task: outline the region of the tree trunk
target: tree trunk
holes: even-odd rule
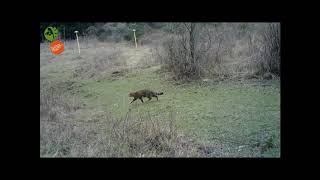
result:
[[[191,65],[192,71],[191,69],[192,76],[195,75],[196,68],[195,55],[195,32],[196,34],[195,29],[195,24],[193,23],[191,23],[190,26],[189,36],[190,38],[189,42],[190,48]]]
[[[195,47],[195,24],[193,23],[191,23],[190,28],[190,39],[189,43],[190,47],[190,53],[192,62],[194,63],[194,59]]]

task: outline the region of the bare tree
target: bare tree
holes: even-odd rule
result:
[[[196,79],[201,77],[202,72],[202,68],[201,64],[206,60],[205,56],[206,52],[210,49],[211,45],[211,36],[207,37],[205,41],[202,38],[202,33],[208,33],[209,31],[205,31],[205,27],[199,23],[176,23],[171,26],[171,32],[173,33],[170,38],[164,45],[165,50],[168,54],[168,59],[164,63],[168,65],[169,70],[171,70],[174,74],[176,79]]]
[[[278,23],[270,23],[272,24],[268,24],[266,29],[265,30],[262,35],[264,43],[263,46],[263,51],[261,52],[260,71],[261,74],[266,73],[271,73],[276,75],[280,75],[280,24]]]
[[[280,24],[272,23],[194,23],[172,23],[167,26],[166,31],[170,33],[169,38],[164,42],[161,60],[172,73],[175,80],[197,79],[205,77],[218,78],[238,78],[257,77],[269,72],[275,75],[280,75]]]

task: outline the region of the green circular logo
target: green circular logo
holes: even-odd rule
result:
[[[56,39],[58,35],[58,33],[59,33],[57,28],[55,27],[47,27],[44,32],[44,34],[45,38],[49,41],[52,41]]]

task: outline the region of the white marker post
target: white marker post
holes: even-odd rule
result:
[[[77,31],[73,32],[76,34],[78,47],[79,53],[79,57],[80,55],[80,47],[77,33],[79,32]]]
[[[135,44],[135,45],[137,49],[137,44],[135,32],[137,30],[133,29],[134,34]]]

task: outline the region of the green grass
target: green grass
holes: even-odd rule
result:
[[[274,146],[262,154],[262,156],[270,157],[279,156],[280,146],[280,103],[279,82],[275,81],[264,87],[256,82],[247,82],[243,84],[232,82],[225,82],[218,84],[203,87],[196,84],[184,85],[180,85],[176,86],[166,81],[162,78],[162,74],[156,73],[153,68],[150,68],[132,72],[115,80],[107,78],[101,81],[79,80],[75,83],[82,84],[76,96],[79,101],[87,106],[80,110],[73,120],[91,120],[100,116],[107,112],[118,118],[124,117],[129,108],[133,111],[133,115],[140,116],[151,116],[165,119],[173,113],[177,119],[177,124],[179,128],[184,134],[194,136],[204,142],[209,142],[213,141],[221,143],[228,143],[233,142],[230,147],[235,148],[240,145],[259,141],[259,136],[262,133],[267,133],[275,136],[274,141]],[[129,105],[132,99],[128,97],[128,92],[139,90],[144,88],[148,88],[157,91],[165,92],[163,96],[159,96],[159,102],[154,99],[148,102],[146,97],[145,104],[138,100]]]
[[[218,156],[231,157],[280,157],[280,85],[279,81],[275,80],[265,82],[251,81],[240,82],[236,81],[227,81],[203,86],[196,83],[192,83],[180,85],[175,85],[171,83],[164,78],[164,72],[157,71],[158,67],[131,69],[122,76],[114,77],[106,76],[98,80],[94,79],[78,77],[73,77],[72,73],[78,65],[77,59],[65,61],[65,59],[56,57],[56,59],[44,65],[40,68],[40,83],[51,81],[57,87],[65,92],[70,99],[75,99],[83,106],[70,117],[72,121],[90,121],[95,120],[107,115],[111,115],[119,119],[124,118],[130,108],[133,116],[150,116],[164,121],[173,116],[176,120],[179,131],[186,135],[196,137],[196,139],[212,146],[212,152],[207,156],[216,156],[217,148],[222,148]],[[159,96],[159,101],[152,99],[149,103],[145,97],[145,104],[138,100],[129,105],[133,98],[128,97],[129,92],[140,90],[145,88],[160,92],[164,92],[164,95]],[[259,148],[250,145],[259,143],[261,147],[266,147],[262,152],[257,150]],[[238,151],[239,146],[245,147]],[[80,61],[86,61],[88,58],[84,58]]]

